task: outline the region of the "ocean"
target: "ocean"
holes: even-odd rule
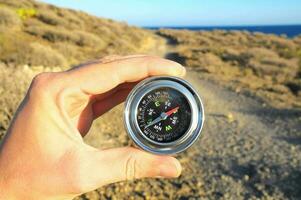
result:
[[[186,29],[195,31],[206,30],[204,31],[217,30],[239,30],[243,31],[243,30],[251,32],[260,32],[269,34],[284,35],[291,38],[301,34],[301,25],[268,25],[264,26],[260,25],[261,26],[182,26],[176,27],[178,26],[173,26],[167,27],[169,26],[159,27],[143,27],[145,28],[155,30],[162,28],[177,29],[181,30],[182,29]]]

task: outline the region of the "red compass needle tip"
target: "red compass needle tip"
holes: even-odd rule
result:
[[[179,106],[166,112],[166,115],[169,116],[174,113],[177,112],[178,108],[179,109]]]

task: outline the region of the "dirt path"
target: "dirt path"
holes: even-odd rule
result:
[[[115,184],[87,194],[82,198],[95,199],[101,198],[124,199],[243,199],[301,199],[301,113],[297,110],[279,110],[268,107],[254,97],[250,97],[230,91],[225,87],[207,79],[202,75],[189,70],[186,79],[193,84],[204,100],[206,119],[202,135],[193,147],[178,156],[183,166],[183,175],[178,179],[169,180],[155,179],[140,180]],[[110,147],[130,144],[123,129],[122,118],[123,107],[119,106],[107,114],[97,122],[97,128],[86,139],[90,144],[100,147]],[[160,54],[164,53],[170,57],[177,48],[167,44],[161,48]],[[116,121],[113,126],[111,120],[113,116]],[[95,133],[100,127],[103,133]]]
[[[192,151],[195,151],[197,161],[189,160],[193,170],[189,173],[198,173],[201,169],[200,178],[204,183],[205,193],[207,197],[216,198],[221,197],[233,199],[247,198],[251,197],[258,198],[265,198],[270,197],[278,199],[289,198],[301,198],[301,114],[300,110],[278,110],[273,108],[269,108],[255,97],[250,97],[233,92],[222,86],[209,80],[196,72],[188,71],[187,80],[195,86],[204,100],[206,115],[206,121],[202,138]],[[175,47],[169,45],[166,49],[176,51]],[[167,52],[166,55],[170,57],[175,52]],[[191,153],[188,152],[185,156],[189,157]]]
[[[197,145],[192,148],[191,152],[186,153],[189,158],[193,151],[195,155],[188,161],[192,167],[190,174],[199,174],[198,181],[203,181],[205,190],[205,196],[215,199],[221,197],[233,199],[256,198],[264,198],[271,197],[275,199],[294,198],[301,198],[301,172],[300,123],[300,112],[289,110],[276,110],[265,106],[255,98],[251,98],[228,90],[212,82],[202,79],[197,73],[189,72],[187,78],[197,89],[204,99],[206,111],[206,121],[202,138]]]

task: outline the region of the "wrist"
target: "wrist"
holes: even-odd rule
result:
[[[34,200],[38,199],[41,200],[53,200],[69,200],[73,199],[76,195],[68,195],[56,196],[48,195],[50,196],[41,195],[37,193],[34,190],[26,188],[17,183],[12,183],[11,179],[10,181],[9,181],[5,179],[5,176],[1,176],[1,172],[0,174],[0,200],[21,200],[19,199]],[[18,180],[15,182],[19,182]]]

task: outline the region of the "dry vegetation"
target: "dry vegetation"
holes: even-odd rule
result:
[[[10,9],[4,7],[0,7],[0,26],[4,27],[8,27],[10,28],[16,26],[18,26],[21,22],[20,18],[17,16],[15,12]]]
[[[159,30],[159,34],[169,39],[171,43],[175,44],[180,48],[176,53],[177,59],[193,69],[208,75],[219,82],[227,83],[238,92],[243,91],[251,92],[263,98],[268,102],[275,106],[280,106],[284,107],[291,106],[301,107],[301,49],[300,36],[293,39],[272,35],[257,33],[250,33],[246,31],[223,31],[219,30],[213,31],[201,31],[197,32],[189,31],[165,30]]]
[[[0,106],[0,141],[4,134],[8,128],[8,127],[18,106],[24,97],[31,81],[34,76],[39,73],[47,71],[60,71],[60,68],[31,67],[25,65],[17,69],[12,66],[8,66],[4,64],[0,64]]]
[[[88,59],[93,59],[101,57],[107,54],[128,54],[136,52],[141,52],[148,48],[145,44],[149,44],[149,41],[153,42],[155,37],[151,32],[126,25],[126,24],[117,22],[107,19],[102,19],[94,17],[82,12],[77,12],[70,10],[57,8],[57,7],[30,0],[0,0],[0,61],[7,64],[28,65],[63,66],[67,67],[79,63]],[[57,60],[53,62],[48,62],[53,59]],[[35,45],[39,42],[40,46]]]

